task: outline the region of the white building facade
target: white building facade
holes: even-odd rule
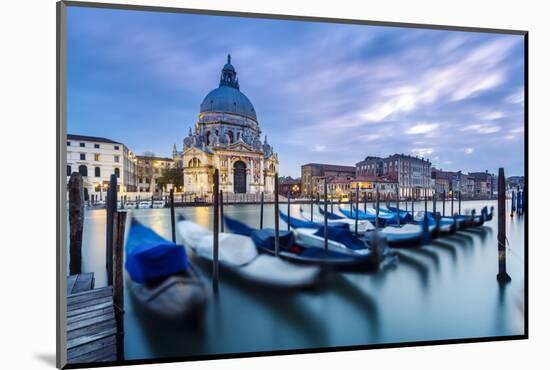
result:
[[[68,134],[66,145],[66,172],[68,181],[71,173],[76,172],[80,173],[83,177],[83,182],[85,190],[85,197],[92,201],[104,199],[109,182],[111,174],[117,175],[117,185],[119,194],[137,191],[137,161],[135,155],[123,144],[106,138]]]

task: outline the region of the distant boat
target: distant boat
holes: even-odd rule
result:
[[[382,261],[386,258],[392,258],[394,254],[383,248],[378,249],[380,250],[371,249],[370,253],[362,254],[352,254],[337,250],[332,249],[326,250],[316,245],[312,246],[305,243],[300,243],[296,241],[294,232],[290,231],[282,230],[279,233],[279,256],[292,262],[328,266],[338,269],[360,269],[366,271],[373,271],[378,269]],[[275,253],[275,230],[270,228],[265,228],[261,230],[252,228],[239,221],[226,216],[224,219],[228,228],[235,233],[240,235],[249,236],[260,251],[274,255]]]
[[[167,203],[163,200],[155,200],[153,203],[153,208],[164,208],[166,204]]]
[[[207,296],[204,283],[187,257],[185,248],[163,238],[155,232],[132,217],[126,245],[126,258],[127,284],[132,295],[140,302],[144,309],[165,319],[178,320],[188,317],[200,316],[203,312],[207,301]]]
[[[247,236],[228,233],[219,233],[219,267],[231,273],[241,279],[252,283],[282,289],[294,289],[315,286],[321,281],[321,269],[317,266],[304,266],[293,264],[276,257],[266,254],[260,254],[251,238]],[[180,215],[177,230],[184,243],[194,250],[197,256],[208,263],[213,263],[213,233],[200,225],[185,219]]]

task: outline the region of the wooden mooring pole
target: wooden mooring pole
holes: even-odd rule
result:
[[[214,293],[218,293],[219,279],[219,171],[217,168],[214,172],[213,205],[213,268],[212,272],[213,278],[213,289]]]
[[[108,285],[113,285],[113,251],[114,229],[113,216],[117,209],[116,200],[117,202],[117,178],[113,173],[110,177],[110,183],[109,188],[107,192],[106,213],[106,259],[107,271]]]
[[[397,225],[400,226],[400,209],[399,198],[400,200],[399,188],[400,187],[396,186],[396,199],[397,221]]]
[[[461,192],[459,189],[458,194],[458,213],[460,216],[461,212]]]
[[[223,232],[224,232],[224,202],[223,191],[220,190],[219,195],[219,199],[220,217],[220,231]]]
[[[359,202],[359,185],[357,182],[356,186],[356,190],[355,209],[356,209],[355,214],[355,234],[358,235],[358,220]],[[325,181],[326,183],[326,180]]]
[[[263,224],[264,206],[264,192],[262,191],[260,195],[260,230],[263,229]]]
[[[379,225],[379,219],[380,197],[379,190],[377,187],[376,192],[376,211],[375,224],[375,228],[378,229]]]
[[[70,231],[69,242],[69,275],[81,274],[82,256],[82,238],[85,213],[83,180],[81,175],[77,172],[73,172],[70,177],[68,186],[69,198],[69,227]]]
[[[328,231],[327,210],[327,180],[325,176],[324,181],[324,194],[325,198],[324,207],[324,245],[325,251],[328,251]],[[356,225],[356,234],[357,232],[357,223]]]
[[[171,226],[172,242],[176,244],[176,238],[175,219],[174,199],[174,188],[170,189],[170,210],[171,222]]]
[[[443,197],[442,202],[443,200],[442,209],[442,216],[445,217],[446,200],[446,191],[443,192]],[[452,214],[451,216],[453,216]]]
[[[511,278],[506,271],[506,195],[504,169],[499,168],[498,179],[498,239],[498,252],[499,270],[497,276],[497,280],[501,283],[509,282]]]
[[[313,205],[314,201],[313,194],[311,194],[310,205],[310,222],[313,222]],[[278,218],[278,215],[277,216]]]
[[[274,191],[275,197],[274,207],[274,211],[275,237],[275,253],[277,257],[279,254],[279,203],[278,190],[277,192],[279,180],[278,179],[278,173],[276,173],[275,176],[275,187]],[[287,222],[290,223],[290,215],[287,215]],[[313,197],[312,199],[312,207],[313,205]]]
[[[124,346],[124,283],[123,278],[124,274],[123,263],[123,255],[124,241],[126,217],[127,213],[123,211],[118,211],[113,214],[113,263],[113,274],[112,278],[113,284],[113,300],[117,330],[116,347],[117,345],[117,360],[120,361],[124,360],[125,347]]]
[[[290,229],[290,190],[289,188],[287,195],[287,216],[288,214],[287,223],[287,231],[291,230]]]

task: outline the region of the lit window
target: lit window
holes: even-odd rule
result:
[[[94,160],[96,161],[100,161],[100,154],[94,154]]]

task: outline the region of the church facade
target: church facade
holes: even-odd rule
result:
[[[174,160],[180,163],[184,174],[184,189],[186,193],[203,194],[212,193],[214,171],[218,168],[220,179],[220,190],[229,193],[272,193],[275,189],[275,177],[278,172],[278,159],[267,139],[261,140],[261,130],[254,107],[248,98],[241,92],[236,70],[231,63],[231,58],[228,54],[228,59],[221,72],[219,87],[208,93],[201,104],[197,122],[184,139],[182,151],[178,151],[175,145],[173,151]]]

